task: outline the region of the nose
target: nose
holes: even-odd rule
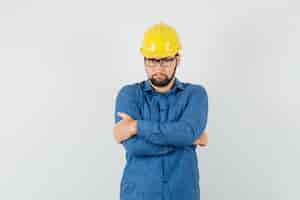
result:
[[[163,71],[166,69],[160,64],[162,63],[157,63],[154,67],[153,65],[153,70],[156,71]]]
[[[157,67],[153,68],[153,74],[157,75],[161,75],[165,74],[165,70],[161,67]]]

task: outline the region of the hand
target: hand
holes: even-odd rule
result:
[[[195,140],[193,144],[203,146],[207,146],[208,142],[208,136],[207,132],[203,132],[199,138]]]
[[[122,117],[122,120],[117,123],[116,124],[113,129],[114,137],[117,143],[121,143],[122,141],[127,139],[135,135],[137,131],[137,120],[132,119],[129,115],[125,114],[127,113],[118,112],[118,116]]]

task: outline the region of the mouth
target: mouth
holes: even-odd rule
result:
[[[155,74],[154,77],[158,77],[162,78],[166,76],[163,74]]]

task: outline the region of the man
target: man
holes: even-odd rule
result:
[[[200,195],[198,165],[196,150],[197,145],[206,145],[207,141],[207,133],[204,131],[207,123],[208,105],[208,98],[206,90],[203,86],[179,81],[179,79],[175,77],[176,69],[180,61],[180,55],[181,45],[178,34],[174,28],[164,23],[160,23],[151,27],[145,32],[142,46],[140,50],[144,58],[145,69],[148,77],[148,80],[126,85],[121,88],[116,98],[115,115],[115,125],[113,129],[114,137],[116,141],[124,146],[126,153],[126,164],[120,186],[120,200],[200,200]]]

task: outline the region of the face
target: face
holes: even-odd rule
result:
[[[174,77],[176,72],[176,68],[179,62],[179,56],[173,56],[175,57],[171,57],[159,59],[153,59],[145,58],[144,61],[146,72],[149,79],[154,86],[158,87],[162,87],[166,86],[172,81]]]

